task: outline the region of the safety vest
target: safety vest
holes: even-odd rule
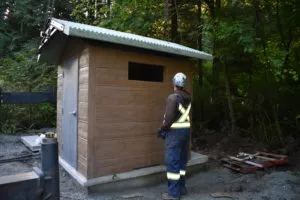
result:
[[[180,118],[172,124],[170,128],[173,129],[179,129],[186,128],[190,128],[190,121],[189,114],[191,107],[191,102],[187,108],[186,110],[180,102],[178,108],[178,109],[181,114]]]

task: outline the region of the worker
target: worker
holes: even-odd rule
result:
[[[183,88],[186,86],[187,80],[186,75],[180,72],[175,75],[173,79],[174,92],[168,96],[167,101],[166,109],[163,122],[161,126],[158,131],[158,137],[164,139],[165,139],[165,159],[168,183],[168,192],[162,194],[162,199],[167,200],[173,200],[180,199],[180,196],[185,195],[187,192],[185,181],[186,169],[189,149],[190,135],[190,116],[189,116],[191,108],[191,95]]]

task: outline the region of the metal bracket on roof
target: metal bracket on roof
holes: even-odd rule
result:
[[[40,44],[39,49],[43,48],[42,47],[49,39],[57,30],[62,31],[63,31],[64,26],[61,24],[52,20],[50,25],[45,31],[41,31],[40,34],[41,39],[42,37],[41,46]]]
[[[60,31],[63,31],[64,29],[64,25],[61,24],[53,20],[51,20],[51,25],[53,26]]]

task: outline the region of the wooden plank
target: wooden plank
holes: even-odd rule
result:
[[[96,121],[95,136],[95,141],[98,140],[107,139],[126,138],[142,136],[155,136],[156,134],[157,129],[159,128],[162,123],[162,119],[158,121],[148,122],[129,122],[107,123],[102,123],[100,120]]]
[[[143,87],[139,88],[125,87],[121,87],[101,86],[97,86],[96,89],[96,104],[99,105],[148,105],[146,104],[157,105],[164,104],[167,97],[169,93],[168,92],[164,87],[163,89],[157,88],[152,88]]]
[[[78,155],[80,155],[87,159],[87,151],[88,151],[87,149],[88,145],[87,140],[81,137],[78,137]]]
[[[80,162],[78,162],[78,168],[77,168],[80,173],[86,177],[87,177],[87,173],[88,171],[87,166]]]
[[[79,61],[79,66],[80,68],[85,67],[89,65],[89,48],[86,47],[81,53]]]
[[[77,163],[81,163],[80,164],[87,167],[87,158],[83,156],[80,154],[78,154],[78,159]]]
[[[92,48],[92,49],[96,56],[95,59],[97,64],[96,67],[115,68],[121,68],[128,64],[129,61],[134,62],[136,62],[148,64],[163,65],[167,65],[176,63],[176,65],[179,61],[181,64],[183,59],[179,58],[172,57],[172,58],[165,56],[154,55],[150,53],[140,52],[138,52],[134,50],[130,51],[130,49],[126,50],[126,51],[118,49],[113,48],[93,47]]]
[[[128,80],[128,72],[127,68],[123,67],[125,68],[120,69],[106,68],[97,68],[96,71],[96,78],[97,84],[100,84],[106,81],[115,81],[124,80]]]
[[[62,89],[57,89],[57,102],[61,103],[62,101]]]
[[[80,121],[79,119],[78,124],[78,136],[81,137],[86,140],[88,139],[88,122]]]
[[[63,82],[62,76],[60,77],[58,77],[57,82],[57,86],[58,90],[62,90],[62,86]]]
[[[117,122],[142,122],[153,121],[162,120],[163,118],[164,113],[165,109],[165,105],[164,104],[158,105],[154,104],[154,105],[120,105],[107,106],[97,105],[96,108],[96,119],[101,121],[102,123]]]
[[[80,68],[79,71],[79,85],[84,84],[88,84],[89,72],[89,68],[87,67],[83,68]]]
[[[101,165],[96,168],[96,176],[101,176],[105,175],[118,173],[130,171],[134,169],[152,166],[156,164],[162,164],[164,159],[162,153],[160,152],[157,152],[150,154],[131,157],[118,158],[116,159],[103,160]]]
[[[96,83],[96,86],[110,86],[114,87],[115,86],[119,86],[135,88],[141,87],[144,88],[144,87],[151,88],[168,88],[171,92],[173,88],[171,80],[167,83],[161,82],[152,82],[144,81],[126,80],[116,80],[114,81],[101,81],[101,83]]]
[[[61,133],[62,135],[62,129],[61,131],[62,126],[61,121],[62,123],[62,112],[61,114],[62,106],[62,87],[63,79],[62,74],[63,70],[61,66],[59,66],[58,69],[57,87],[57,114],[56,127],[56,131],[58,142],[58,150],[60,154],[62,149],[61,147],[62,141]]]
[[[95,108],[96,104],[95,103],[95,92],[96,76],[96,72],[95,70],[97,65],[95,61],[96,61],[97,54],[95,53],[95,49],[91,46],[89,44],[89,58],[90,56],[89,65],[89,78],[88,99],[88,120],[89,118],[88,125],[88,162],[87,160],[88,169],[87,178],[93,178],[97,176],[95,176],[94,157],[94,141],[96,113]]]
[[[79,92],[78,99],[79,102],[84,102],[88,103],[88,89],[79,88]]]
[[[79,89],[88,89],[89,87],[88,83],[84,84],[80,84],[79,86]]]
[[[87,121],[88,119],[88,103],[86,102],[78,102],[78,119],[81,120]]]
[[[93,60],[94,67],[106,67],[115,66],[115,61],[119,60],[117,58],[117,52],[115,48],[104,48],[97,46],[98,47],[92,46],[90,47],[93,56],[91,57],[94,61]]]
[[[163,148],[163,144],[161,140],[157,139],[156,135],[151,137],[147,137],[135,138],[126,139],[104,140],[97,140],[97,142],[95,142],[95,147],[99,147],[100,148],[95,148],[95,158],[105,159],[114,158],[119,158],[124,157],[135,156],[152,153],[153,152],[162,151]]]

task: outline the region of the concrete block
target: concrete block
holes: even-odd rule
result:
[[[21,140],[31,151],[36,152],[36,151],[40,151],[41,145],[40,146],[40,142],[36,142],[38,141],[40,137],[38,135],[34,135],[32,136],[25,136],[21,137]]]
[[[38,194],[39,189],[38,187],[40,182],[39,177],[35,172],[31,172],[27,173],[13,175],[0,177],[0,199],[21,200],[36,200],[40,199],[39,196],[39,192]]]

